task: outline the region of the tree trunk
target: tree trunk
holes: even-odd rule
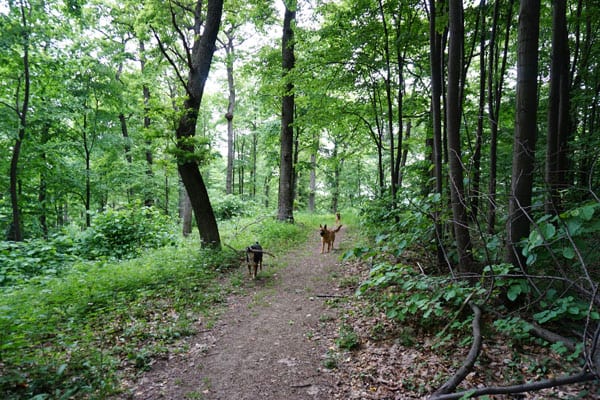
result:
[[[535,163],[535,149],[537,129],[536,123],[537,113],[537,93],[538,53],[540,0],[521,0],[519,15],[519,28],[517,70],[516,103],[516,115],[513,150],[511,185],[509,200],[507,262],[526,270],[525,260],[518,242],[529,235],[530,231],[529,215],[531,210],[533,175]]]
[[[185,238],[190,235],[192,231],[192,219],[193,215],[191,203],[185,187],[181,183],[179,190],[179,215],[182,222],[182,233]]]
[[[295,1],[290,1],[291,5],[285,4],[285,11],[283,27],[282,54],[282,64],[285,83],[285,91],[282,101],[282,116],[280,140],[281,151],[280,156],[280,169],[278,203],[278,221],[284,221],[293,222],[293,147],[294,133],[292,124],[294,119],[294,86],[290,73],[293,69],[295,65],[294,42],[294,34],[292,25],[295,20],[296,10],[296,5]]]
[[[461,0],[449,0],[449,36],[447,104],[446,108],[449,154],[449,169],[451,202],[453,218],[453,226],[458,254],[458,268],[461,273],[471,272],[472,265],[471,242],[468,226],[467,209],[464,195],[463,168],[461,148],[460,126],[462,102],[460,94],[463,53],[463,9]]]
[[[233,39],[230,34],[226,33],[227,41],[224,46],[226,54],[226,66],[228,86],[228,108],[225,116],[227,121],[227,156],[226,179],[226,194],[233,194],[234,164],[234,142],[233,121],[236,97],[233,72],[234,68],[234,52]]]
[[[10,194],[12,211],[12,221],[8,236],[9,240],[19,241],[23,240],[18,194],[18,169],[20,154],[27,127],[27,113],[29,108],[30,94],[30,76],[29,53],[29,31],[24,2],[20,2],[20,7],[23,39],[22,43],[23,49],[23,70],[24,88],[21,109],[15,108],[19,121],[19,125],[16,139],[12,151],[10,167],[10,186],[9,190]]]
[[[217,248],[221,247],[220,237],[218,227],[207,190],[198,166],[197,160],[193,157],[194,147],[190,140],[195,135],[198,114],[215,47],[216,39],[219,29],[223,5],[223,0],[208,0],[208,5],[204,31],[194,43],[191,55],[191,62],[187,85],[187,97],[184,103],[184,110],[181,116],[176,130],[177,148],[183,155],[178,161],[178,169],[182,180],[190,199],[199,231],[202,245]],[[201,23],[202,16],[197,12],[197,26]],[[196,4],[199,10],[200,4]]]
[[[566,16],[566,0],[556,0],[553,5],[552,53],[550,70],[548,120],[545,178],[549,189],[549,194],[546,204],[546,213],[554,214],[561,210],[559,190],[566,186],[565,179],[567,140],[570,129],[569,124],[569,111],[570,106],[569,95],[569,55]]]
[[[145,131],[148,131],[151,125],[150,110],[150,90],[146,82],[144,81],[142,88],[144,104],[144,118],[143,122]],[[153,171],[153,164],[152,143],[150,139],[146,139],[145,142],[146,174],[150,182],[154,176]],[[145,45],[143,41],[140,41],[140,67],[142,75],[144,74],[146,62],[145,55]],[[144,194],[144,202],[145,206],[151,206],[154,204],[153,191],[148,189]]]
[[[313,213],[315,210],[315,206],[316,184],[316,154],[314,151],[310,156],[310,173],[309,192],[308,207],[310,212]]]
[[[481,23],[480,45],[479,49],[480,53],[479,88],[479,97],[476,142],[473,157],[472,174],[473,178],[470,202],[472,215],[472,219],[476,220],[479,213],[479,202],[481,195],[480,187],[481,175],[481,160],[483,133],[486,92],[486,69],[485,58],[486,40],[488,33],[486,29],[486,15],[485,11],[487,7],[485,0],[481,0],[479,7],[479,16]]]
[[[510,0],[507,10],[505,33],[502,60],[499,72],[498,69],[499,50],[497,47],[497,37],[498,23],[500,15],[500,2],[495,3],[490,42],[489,47],[490,48],[488,62],[488,103],[490,126],[490,146],[489,169],[488,197],[489,205],[487,217],[487,231],[490,235],[495,234],[496,212],[497,160],[497,143],[499,116],[504,78],[507,62],[508,49],[513,11],[514,0]]]
[[[429,0],[430,14],[429,28],[430,42],[430,53],[432,96],[431,104],[433,136],[433,158],[435,182],[435,191],[441,199],[443,195],[442,134],[441,100],[442,94],[442,52],[441,47],[442,37],[436,30],[437,13],[436,0]],[[435,223],[437,255],[437,262],[440,267],[444,264],[445,260],[443,248],[443,235],[442,222],[439,215],[439,209],[435,210]]]
[[[386,95],[386,103],[387,109],[385,114],[387,125],[387,132],[389,139],[390,173],[391,171],[391,185],[392,205],[395,206],[398,178],[395,160],[395,144],[393,126],[393,107],[391,81],[391,65],[390,52],[389,37],[385,14],[383,6],[382,0],[379,0],[379,10],[384,31],[384,43],[385,73],[384,80]]]

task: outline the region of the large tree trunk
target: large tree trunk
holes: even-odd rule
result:
[[[198,161],[193,157],[194,147],[190,140],[195,135],[198,114],[215,47],[216,38],[219,29],[223,5],[223,0],[208,0],[207,12],[203,34],[194,43],[191,54],[191,64],[187,84],[187,97],[184,103],[184,110],[179,121],[176,131],[177,147],[183,155],[178,162],[178,170],[191,202],[201,239],[202,245],[217,248],[221,247],[220,237],[218,227],[205,184],[199,170]],[[197,13],[197,25],[200,24],[201,15]],[[197,10],[201,9],[200,2],[197,6]]]
[[[462,15],[463,9],[461,0],[450,0],[449,7],[449,35],[447,105],[446,109],[449,153],[449,171],[451,200],[453,219],[453,226],[458,254],[458,268],[461,273],[471,272],[472,265],[471,242],[468,226],[467,209],[464,195],[463,168],[461,148],[460,126],[462,102],[460,94],[464,37]]]
[[[518,243],[523,238],[527,237],[530,232],[529,214],[531,210],[533,175],[535,163],[535,149],[537,128],[536,124],[537,112],[537,94],[538,52],[540,0],[521,0],[519,15],[519,29],[517,71],[516,104],[516,115],[513,150],[511,186],[509,202],[507,261],[525,270],[525,261]]]
[[[550,72],[550,80],[546,158],[545,178],[549,189],[549,196],[546,206],[546,213],[553,214],[561,210],[559,190],[566,185],[565,179],[567,140],[570,129],[569,120],[570,103],[569,98],[569,55],[566,16],[566,0],[556,0],[553,4],[552,57]]]
[[[286,79],[285,90],[282,101],[282,118],[280,139],[281,143],[279,189],[278,200],[278,220],[283,221],[293,222],[293,147],[294,133],[292,124],[294,119],[294,85],[291,80],[290,73],[293,69],[295,65],[294,42],[294,35],[292,24],[295,19],[296,9],[295,1],[290,1],[291,5],[285,4],[285,11],[283,27],[282,56],[282,64],[285,81]]]

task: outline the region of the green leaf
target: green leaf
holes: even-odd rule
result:
[[[519,283],[518,285],[513,285],[508,288],[507,296],[511,301],[515,301],[522,292],[523,292],[522,287]]]
[[[555,235],[556,231],[556,229],[553,224],[549,223],[547,223],[540,226],[540,230],[545,240],[550,240]]]
[[[575,258],[575,252],[573,248],[571,247],[564,247],[562,250],[563,257],[570,260],[574,258]]]
[[[581,208],[581,210],[582,220],[583,218],[586,222],[587,221],[591,220],[594,214],[595,208],[593,205],[588,205]]]

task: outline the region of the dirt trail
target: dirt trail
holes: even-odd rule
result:
[[[257,282],[244,282],[244,294],[231,296],[228,301],[226,310],[212,329],[200,333],[187,339],[187,351],[156,363],[151,370],[140,378],[128,399],[200,399],[222,400],[265,399],[330,399],[336,385],[335,378],[322,364],[329,344],[325,337],[336,329],[336,311],[325,304],[327,296],[339,294],[331,276],[339,266],[340,249],[328,254],[320,254],[320,240],[316,234],[307,244],[289,254],[278,256],[276,262],[285,266],[273,274],[259,274]],[[336,239],[336,249],[345,247],[344,227]],[[267,270],[274,260],[268,257],[264,260]]]

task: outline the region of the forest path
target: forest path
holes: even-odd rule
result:
[[[278,254],[276,259],[266,256],[263,271],[254,282],[245,274],[241,292],[228,297],[225,310],[211,329],[200,327],[200,332],[184,341],[185,352],[171,355],[167,360],[159,361],[137,381],[129,394],[122,398],[140,400],[166,399],[173,400],[183,399],[224,400],[261,399],[265,400],[324,399],[330,398],[335,390],[336,377],[322,365],[331,341],[326,339],[332,336],[337,328],[337,310],[326,304],[327,299],[339,296],[340,292],[335,283],[336,271],[341,268],[339,259],[343,249],[351,246],[345,242],[345,226],[336,236],[335,250],[328,254],[320,254],[321,247],[318,232],[305,244],[287,254]],[[277,263],[274,273],[268,266]]]

